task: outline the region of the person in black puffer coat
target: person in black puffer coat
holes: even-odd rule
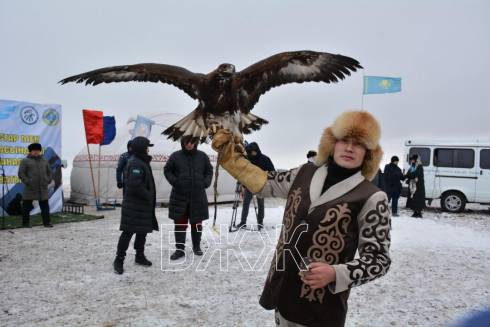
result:
[[[164,174],[167,180],[172,186],[169,205],[169,218],[175,221],[175,231],[176,251],[170,256],[171,260],[177,260],[185,255],[185,248],[186,230],[189,222],[191,225],[191,235],[194,255],[203,255],[200,245],[202,230],[202,221],[209,218],[208,205],[206,190],[211,184],[213,174],[213,170],[209,158],[204,152],[197,150],[197,142],[192,142],[192,138],[186,136],[181,139],[182,150],[177,151],[171,154],[164,168]]]
[[[260,168],[265,171],[275,171],[275,168],[270,158],[262,153],[257,143],[253,142],[246,146],[247,157],[250,161],[252,163]],[[242,228],[246,228],[246,224],[250,203],[252,199],[253,195],[248,189],[244,188],[243,203],[242,207],[241,222],[235,227],[238,229]],[[263,227],[263,220],[265,215],[264,204],[264,198],[257,197],[257,201],[258,207],[257,218],[258,228],[260,231]]]
[[[148,155],[149,147],[153,146],[147,138],[143,137],[135,137],[132,143],[132,155],[128,161],[124,174],[124,179],[125,191],[123,197],[120,228],[122,232],[117,247],[117,254],[114,264],[114,269],[116,273],[123,274],[123,262],[133,234],[136,234],[134,245],[136,252],[135,263],[144,266],[150,266],[153,264],[144,256],[144,248],[146,240],[146,234],[158,229],[158,225],[155,213],[156,195],[155,184],[150,164],[152,157]]]

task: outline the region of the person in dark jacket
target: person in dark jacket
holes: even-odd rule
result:
[[[126,187],[123,197],[120,228],[122,232],[117,247],[117,254],[114,263],[114,269],[117,274],[123,274],[123,263],[131,238],[135,234],[134,248],[136,252],[135,263],[144,266],[150,266],[153,264],[144,256],[144,249],[146,241],[146,235],[154,230],[158,230],[158,225],[155,214],[156,194],[155,183],[150,164],[152,157],[148,155],[149,151],[149,147],[153,146],[147,138],[143,137],[135,137],[132,143],[132,154],[127,163],[124,175],[125,176],[124,183]]]
[[[132,142],[130,139],[127,144],[127,152],[124,153],[120,155],[116,171],[116,176],[117,186],[119,189],[123,189],[123,193],[124,191],[124,174],[125,168],[129,159],[131,155],[131,146]]]
[[[406,206],[414,211],[412,217],[422,218],[422,212],[425,207],[425,192],[424,177],[423,166],[419,155],[415,154],[410,157],[410,167],[406,175],[408,181],[409,187],[409,193],[407,198],[407,202]]]
[[[21,161],[18,172],[18,176],[25,187],[22,196],[23,203],[22,210],[22,227],[30,227],[30,212],[33,208],[33,200],[38,200],[41,211],[42,220],[45,227],[53,227],[50,222],[49,205],[49,199],[48,186],[52,179],[52,174],[47,160],[42,155],[42,146],[38,143],[33,143],[28,146],[29,154]]]
[[[375,185],[381,190],[384,190],[384,180],[383,173],[379,167],[376,175],[371,182]]]
[[[307,163],[315,163],[316,158],[317,156],[317,152],[313,150],[312,150],[308,151],[308,152],[306,156],[307,158]]]
[[[181,139],[181,145],[182,149],[171,154],[164,168],[164,175],[172,187],[169,205],[169,218],[175,221],[175,233],[176,250],[170,257],[171,260],[176,260],[185,256],[185,248],[186,232],[189,222],[191,226],[191,235],[193,247],[193,251],[195,255],[203,255],[200,245],[202,230],[202,221],[209,218],[208,205],[206,190],[211,184],[213,174],[213,170],[209,158],[204,152],[197,150],[197,142],[192,141],[192,137],[186,136]]]
[[[392,216],[398,217],[398,200],[400,196],[402,188],[401,181],[405,179],[401,169],[398,167],[399,159],[397,156],[392,156],[390,164],[385,165],[384,172],[384,183],[385,191],[388,197],[388,201],[391,201]]]
[[[253,142],[246,146],[247,156],[251,163],[252,163],[260,168],[265,171],[275,171],[275,168],[270,158],[262,153],[257,143]],[[253,195],[248,189],[244,188],[243,202],[242,209],[241,218],[241,222],[235,227],[238,229],[242,228],[246,228],[246,223],[248,215],[250,203],[252,199]],[[257,197],[258,208],[257,221],[259,230],[263,229],[263,220],[265,215],[264,208],[264,198]]]

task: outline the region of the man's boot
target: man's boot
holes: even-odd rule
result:
[[[22,214],[22,227],[27,228],[31,228],[30,221],[30,217],[28,212],[27,215],[24,211]]]
[[[48,212],[47,216],[46,214],[42,214],[42,216],[43,226],[49,228],[53,227],[53,226],[50,221],[50,217]]]
[[[123,269],[124,257],[118,256],[116,256],[116,257],[113,264],[115,273],[118,274],[123,274],[124,270]]]
[[[50,218],[49,207],[47,203],[42,204],[40,201],[41,213],[43,225],[43,226],[49,228],[53,227],[53,226],[50,221]]]
[[[135,263],[139,265],[146,266],[151,266],[152,264],[152,262],[147,259],[144,254],[144,252],[137,252],[135,258]]]
[[[175,233],[176,249],[176,250],[170,257],[171,260],[177,260],[185,256],[185,247],[186,231],[185,229],[183,230],[175,230],[174,235]]]
[[[201,225],[197,225],[194,227],[191,226],[191,235],[193,247],[193,251],[195,255],[202,256],[203,254],[202,250],[201,250],[200,246],[202,231],[202,227]]]
[[[263,225],[263,218],[258,218],[258,231],[262,230],[264,226]]]

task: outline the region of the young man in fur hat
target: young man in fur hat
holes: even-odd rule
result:
[[[390,214],[386,194],[370,182],[377,171],[383,153],[379,144],[380,128],[375,118],[365,111],[349,111],[339,116],[331,127],[326,128],[320,141],[316,165],[306,164],[298,168],[282,173],[267,173],[248,162],[235,148],[230,131],[220,130],[213,138],[213,148],[221,152],[222,158],[221,165],[250,190],[263,196],[287,197],[282,230],[260,300],[263,308],[276,310],[276,322],[278,326],[344,326],[347,310],[347,301],[350,289],[382,276],[388,271],[390,264],[389,250],[390,242]],[[359,258],[355,258],[355,252],[359,250]]]

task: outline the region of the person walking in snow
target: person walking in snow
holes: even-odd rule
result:
[[[149,154],[149,147],[153,146],[147,138],[139,136],[133,139],[132,144],[132,154],[127,163],[124,175],[125,177],[124,182],[126,189],[123,195],[120,229],[122,232],[119,239],[116,256],[113,264],[116,274],[123,274],[123,265],[127,250],[132,237],[135,234],[134,248],[136,252],[135,263],[144,266],[151,266],[152,264],[145,256],[144,251],[146,240],[146,235],[154,230],[159,231],[155,213],[156,197],[155,183],[150,163],[152,158]]]
[[[399,159],[397,156],[393,156],[390,163],[385,166],[384,171],[384,186],[388,197],[388,201],[391,201],[392,216],[398,217],[398,200],[401,194],[402,186],[401,182],[405,179],[401,169],[398,167]]]
[[[193,141],[191,136],[186,136],[181,139],[181,145],[182,149],[171,154],[164,168],[164,175],[172,187],[169,204],[169,218],[174,220],[175,228],[174,232],[175,236],[176,250],[170,257],[171,260],[176,260],[185,256],[185,248],[186,232],[189,222],[191,226],[191,235],[194,255],[203,255],[200,245],[202,232],[202,221],[209,218],[208,205],[206,190],[211,184],[213,171],[209,158],[205,153],[197,149],[197,141]]]
[[[274,166],[270,158],[262,153],[259,146],[256,142],[252,142],[245,147],[248,156],[247,156],[251,163],[257,166],[265,171],[275,171]],[[237,229],[246,228],[246,223],[248,215],[250,203],[252,201],[253,195],[249,190],[244,187],[244,191],[242,208],[241,219],[240,223],[236,227]],[[258,228],[260,231],[263,227],[263,222],[265,215],[265,209],[264,198],[260,197],[257,197],[258,209],[257,218]]]
[[[380,277],[387,273],[390,266],[389,248],[390,244],[390,212],[386,194],[370,182],[377,172],[382,155],[382,150],[379,144],[381,130],[375,118],[366,111],[352,111],[341,114],[330,127],[326,128],[320,141],[316,165],[307,164],[288,171],[267,173],[247,160],[234,146],[232,132],[222,129],[213,136],[213,148],[221,154],[221,166],[252,192],[264,196],[287,197],[281,233],[259,303],[266,309],[276,309],[276,325],[281,326],[323,326],[337,327],[344,326],[350,289]],[[360,256],[355,256],[357,250]]]

